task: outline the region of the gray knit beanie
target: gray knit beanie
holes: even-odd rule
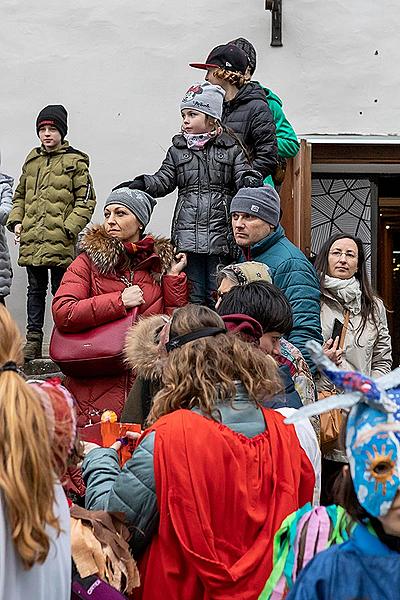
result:
[[[111,204],[119,204],[124,206],[130,210],[137,218],[144,227],[146,227],[150,220],[154,207],[157,202],[154,198],[144,191],[123,187],[125,188],[120,188],[113,191],[111,193],[105,201],[104,208]]]
[[[181,110],[190,108],[210,116],[220,121],[222,117],[223,99],[224,101],[225,92],[222,87],[205,82],[203,83],[197,83],[191,86],[187,91],[181,103],[180,108]]]
[[[246,213],[255,216],[276,227],[279,223],[280,217],[280,199],[278,194],[272,186],[268,185],[262,187],[254,188],[241,188],[233,198],[230,207],[230,214],[235,213]]]

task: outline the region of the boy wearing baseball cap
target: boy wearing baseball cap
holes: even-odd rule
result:
[[[233,137],[222,129],[221,120],[224,91],[221,87],[206,82],[192,85],[187,91],[180,104],[182,119],[181,133],[175,136],[160,169],[154,175],[142,175],[117,187],[127,186],[145,191],[153,197],[163,197],[178,188],[178,197],[173,218],[171,236],[177,252],[187,252],[187,265],[186,272],[190,285],[190,302],[215,307],[214,293],[216,289],[216,271],[219,264],[226,264],[230,261],[233,242],[229,221],[229,208],[232,196],[242,186],[262,185],[262,175],[252,169],[241,147]]]
[[[248,73],[248,58],[245,52],[235,44],[229,43],[215,47],[203,63],[190,63],[191,67],[207,70],[206,81],[222,87],[225,93],[222,116],[222,123],[236,133],[247,148],[254,168],[258,170],[264,178],[275,173],[278,158],[277,149],[277,144],[274,120],[266,99],[265,93],[257,83],[251,82]]]
[[[77,236],[90,220],[95,207],[95,196],[91,177],[89,173],[89,157],[84,153],[71,147],[65,139],[68,130],[67,111],[63,105],[49,105],[41,110],[36,121],[36,130],[42,146],[33,149],[28,155],[22,168],[22,173],[13,198],[13,206],[7,222],[7,228],[15,234],[15,241],[20,244],[18,264],[27,268],[28,282],[27,309],[27,342],[24,349],[25,361],[41,357],[42,351],[43,329],[49,272],[51,277],[51,292],[55,293],[68,266],[73,260]]]

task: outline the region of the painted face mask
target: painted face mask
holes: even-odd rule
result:
[[[349,461],[351,475],[358,500],[363,508],[374,517],[384,516],[390,509],[400,484],[400,368],[375,380],[356,372],[341,371],[324,355],[321,347],[316,342],[308,342],[307,346],[314,361],[324,375],[328,376],[344,393],[326,399],[300,409],[284,422],[292,423],[310,416],[327,412],[333,409],[349,409],[346,432],[346,451]]]
[[[357,497],[362,507],[370,514],[375,517],[384,516],[390,508],[395,497],[400,484],[400,412],[394,413],[386,413],[373,408],[364,403],[360,403],[352,409],[348,417],[346,435],[346,451],[349,461],[351,474]]]

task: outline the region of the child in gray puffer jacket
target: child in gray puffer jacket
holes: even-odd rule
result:
[[[223,101],[225,93],[221,87],[205,82],[192,85],[186,93],[180,105],[183,122],[180,134],[173,137],[172,144],[159,170],[154,175],[142,175],[120,185],[142,190],[154,197],[163,197],[178,188],[178,197],[173,217],[171,237],[177,252],[187,252],[187,265],[186,272],[190,285],[189,302],[206,305],[213,308],[215,304],[214,293],[216,289],[216,273],[218,265],[231,263],[234,244],[231,233],[229,211],[231,200],[240,187],[257,187],[262,185],[262,175],[257,171],[253,170],[238,140],[221,126]]]
[[[11,262],[7,243],[5,227],[4,226],[12,207],[12,187],[14,182],[13,178],[0,172],[0,303],[5,304],[4,298],[10,293],[12,278]],[[0,166],[1,164],[1,155],[0,157]]]

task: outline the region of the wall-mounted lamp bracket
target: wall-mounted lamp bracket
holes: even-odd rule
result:
[[[271,11],[272,18],[271,39],[270,46],[282,46],[282,0],[265,0],[265,9]]]

